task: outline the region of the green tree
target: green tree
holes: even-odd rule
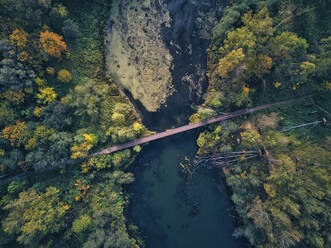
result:
[[[1,89],[5,89],[18,90],[24,88],[31,87],[35,78],[35,73],[24,64],[19,62],[14,46],[11,45],[8,40],[0,40],[0,83]]]
[[[14,121],[15,117],[15,113],[13,109],[10,106],[8,101],[5,101],[1,103],[0,108],[0,127],[4,127],[5,125],[12,124]]]
[[[25,188],[26,188],[27,184],[27,181],[12,181],[8,186],[7,191],[12,194],[16,194],[20,192]]]
[[[73,20],[69,19],[66,19],[63,24],[62,31],[66,40],[71,42],[75,42],[80,36],[80,34],[78,26]]]
[[[40,118],[43,124],[44,125],[49,128],[52,128],[56,130],[63,131],[71,126],[72,122],[71,112],[71,108],[57,101],[54,101],[48,105],[41,111]]]
[[[87,214],[85,214],[75,219],[72,225],[72,228],[75,233],[80,233],[88,229],[92,222],[92,221],[91,217]]]
[[[0,10],[1,16],[9,17],[16,22],[21,25],[27,27],[28,31],[33,30],[41,26],[42,22],[43,13],[45,13],[51,6],[50,1],[28,0],[14,1],[16,0],[2,0],[0,3]]]
[[[240,134],[242,139],[242,146],[249,148],[257,148],[260,146],[261,142],[261,136],[256,130],[250,129],[246,131],[245,131]]]
[[[61,221],[66,213],[67,205],[59,199],[59,190],[54,187],[48,187],[45,193],[38,193],[32,189],[20,193],[19,198],[12,201],[3,208],[9,211],[8,216],[3,220],[2,225],[5,232],[18,235],[17,240],[20,243],[28,246],[32,246],[39,243],[43,237],[49,233],[55,233],[59,231],[61,225]]]

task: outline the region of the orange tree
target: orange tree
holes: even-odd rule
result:
[[[8,140],[13,148],[14,146],[18,147],[22,144],[24,144],[27,136],[26,124],[23,122],[17,121],[15,125],[10,125],[4,128],[1,133],[1,138]]]
[[[40,42],[42,51],[48,54],[57,58],[60,58],[63,53],[67,52],[67,46],[65,42],[63,41],[63,37],[53,32],[49,32],[48,30],[45,31],[40,33]]]
[[[28,34],[23,30],[15,29],[11,35],[9,37],[11,43],[15,45],[20,49],[22,49],[26,47],[28,40],[27,38]]]

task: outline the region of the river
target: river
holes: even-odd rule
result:
[[[158,0],[144,1],[114,0],[112,13],[107,25],[107,66],[115,81],[120,80],[125,92],[142,116],[144,124],[151,130],[159,131],[188,123],[188,116],[194,112],[193,107],[201,103],[203,94],[207,85],[206,71],[207,63],[207,50],[209,46],[211,29],[222,13],[226,1],[212,0]],[[181,171],[180,163],[186,163],[195,156],[197,149],[196,140],[198,136],[198,129],[153,142],[145,146],[139,157],[129,168],[135,175],[135,182],[127,188],[127,193],[131,195],[129,207],[127,211],[129,222],[139,226],[147,248],[222,248],[241,248],[246,246],[241,242],[232,238],[234,227],[233,209],[221,172],[202,169],[195,172],[191,178],[187,178]],[[171,78],[174,91],[156,111],[148,112],[147,107],[151,108],[151,101],[157,103],[156,99],[161,92],[155,91],[152,85],[158,83],[160,90],[165,78]],[[155,73],[164,72],[158,81],[149,81]],[[171,58],[171,66],[167,72],[168,60],[164,58]],[[146,81],[142,80],[142,74]]]
[[[231,215],[232,204],[225,189],[225,182],[217,171],[211,171],[203,168],[193,173],[192,178],[188,178],[183,175],[180,168],[180,163],[187,163],[184,157],[191,159],[195,156],[197,149],[196,142],[197,132],[193,131],[156,141],[146,146],[138,159],[131,167],[135,176],[136,180],[129,188],[131,195],[129,212],[130,220],[141,229],[147,248],[200,248],[204,247],[213,248],[245,248],[243,242],[233,239],[232,234],[234,230],[234,219]]]

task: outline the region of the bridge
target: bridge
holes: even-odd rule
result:
[[[80,161],[84,159],[94,157],[103,154],[108,154],[125,149],[159,139],[201,127],[211,124],[231,119],[239,116],[248,114],[274,106],[282,104],[296,101],[314,96],[314,95],[305,96],[296,98],[290,100],[286,100],[274,103],[262,105],[256,107],[240,110],[227,114],[214,117],[208,120],[203,121],[196,123],[186,125],[176,128],[145,137],[141,138],[122,144],[111,146],[98,152],[96,152],[78,160],[68,159],[66,164],[71,164],[77,161]],[[37,173],[47,173],[53,170],[60,169],[58,168],[52,168],[47,170],[41,171],[34,171],[24,172],[18,175],[12,176],[4,176],[0,178],[0,185],[9,183],[14,180],[19,180],[24,177],[30,175]],[[252,156],[256,156],[256,154],[251,154]],[[226,158],[230,158],[229,156]]]
[[[107,148],[98,152],[91,154],[84,158],[89,158],[104,154],[108,154],[125,149],[160,139],[180,133],[184,132],[201,127],[211,124],[228,120],[240,116],[252,113],[261,110],[269,108],[273,106],[296,101],[313,96],[311,95],[308,96],[305,96],[288,100],[286,100],[274,103],[261,105],[256,107],[239,110],[234,112],[214,117],[207,120],[202,121],[195,123],[186,125],[168,130],[152,135],[134,140],[126,143],[113,146]]]

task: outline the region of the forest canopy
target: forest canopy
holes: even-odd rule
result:
[[[110,6],[110,1],[87,1],[23,0],[19,1],[1,0],[0,6],[0,177],[10,181],[0,185],[1,211],[0,247],[111,247],[137,247],[137,240],[128,236],[127,223],[124,214],[124,208],[128,202],[121,186],[134,181],[133,174],[123,171],[140,151],[139,147],[109,155],[77,161],[93,152],[104,147],[131,140],[144,135],[146,130],[132,105],[103,72],[104,64],[104,26]]]
[[[195,122],[204,119],[201,109],[220,113],[229,112],[239,108],[315,93],[310,99],[280,106],[236,120],[212,126],[200,133],[197,143],[200,155],[224,156],[230,153],[237,154],[229,164],[223,168],[227,184],[231,189],[232,198],[238,218],[239,225],[234,233],[234,237],[245,237],[253,247],[315,247],[322,248],[331,246],[330,225],[330,157],[331,129],[326,120],[330,118],[330,44],[331,30],[329,25],[322,25],[330,22],[330,9],[327,5],[329,1],[255,1],[234,1],[227,6],[221,19],[215,26],[211,46],[208,52],[208,67],[209,87],[205,101],[200,109],[189,120]]]

